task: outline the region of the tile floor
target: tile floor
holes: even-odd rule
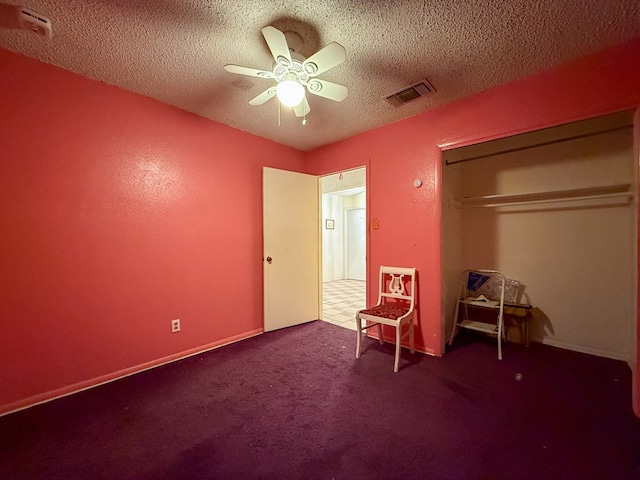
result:
[[[336,280],[323,283],[323,309],[322,320],[355,331],[355,315],[356,311],[366,307],[366,282],[358,280]]]

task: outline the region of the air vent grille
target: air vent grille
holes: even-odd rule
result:
[[[431,84],[425,79],[409,86],[403,88],[385,97],[388,102],[395,106],[400,106],[426,95],[435,92],[435,90]]]

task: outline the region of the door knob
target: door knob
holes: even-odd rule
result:
[[[271,264],[272,262],[272,257],[268,256],[266,259],[267,263]]]

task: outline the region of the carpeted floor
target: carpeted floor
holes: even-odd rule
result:
[[[462,338],[440,359],[404,351],[400,373],[392,373],[393,347],[368,340],[361,360],[354,359],[355,332],[322,321],[273,332],[0,418],[0,479],[351,479],[525,479],[640,479],[640,420],[631,412],[630,371],[627,364],[536,344],[528,348],[508,344],[502,362],[496,359],[495,344],[475,337]]]

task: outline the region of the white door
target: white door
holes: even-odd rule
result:
[[[348,267],[347,278],[355,280],[366,280],[366,212],[364,208],[347,210],[347,254],[348,258],[347,263]]]
[[[318,182],[317,177],[293,172],[263,167],[263,238],[264,314],[264,331],[270,331],[319,319],[319,257]]]

